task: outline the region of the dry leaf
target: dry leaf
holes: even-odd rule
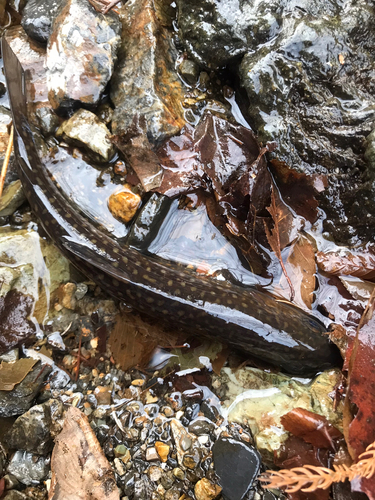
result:
[[[52,476],[51,487],[48,500],[119,500],[119,493],[111,467],[103,452],[86,416],[74,406],[66,412],[63,430],[56,439],[56,443],[53,450],[51,462]]]
[[[218,375],[220,375],[221,370],[225,363],[229,355],[230,351],[229,347],[225,347],[217,354],[216,358],[212,361],[212,368],[214,372]]]
[[[38,361],[37,359],[29,358],[22,358],[13,363],[7,363],[3,362],[0,366],[0,390],[8,391],[12,391],[16,385],[20,383],[32,369],[33,367]]]

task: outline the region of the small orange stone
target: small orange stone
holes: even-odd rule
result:
[[[162,462],[166,462],[168,458],[168,456],[170,449],[169,445],[168,445],[165,443],[157,441],[156,443],[155,441],[155,447],[158,454]]]
[[[212,500],[216,498],[222,490],[221,486],[211,483],[207,478],[203,478],[197,482],[194,488],[194,492],[197,500]]]
[[[120,220],[125,223],[130,222],[134,216],[141,202],[141,197],[137,194],[133,193],[130,189],[124,186],[124,190],[117,193],[112,194],[109,198],[108,203],[108,207],[114,217]]]

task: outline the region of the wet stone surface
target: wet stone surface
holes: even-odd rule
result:
[[[62,0],[29,0],[26,5],[23,11],[22,26],[30,37],[39,42],[43,43],[47,43],[48,40],[51,33],[52,24],[57,14],[59,9],[63,3]]]
[[[106,15],[98,13],[87,0],[66,0],[53,25],[47,48],[47,69],[48,97],[54,109],[68,109],[82,105],[91,106],[97,104],[107,84],[112,76],[120,43],[121,26],[117,17],[113,12]]]
[[[13,456],[8,466],[8,472],[14,476],[19,481],[26,486],[39,484],[48,475],[50,458],[39,457],[27,452],[21,451],[17,451]]]
[[[175,69],[177,54],[172,44],[171,35],[163,26],[152,1],[148,0],[130,0],[121,8],[120,13],[123,24],[123,39],[118,67],[111,83],[111,98],[115,106],[112,127],[113,134],[127,133],[137,119],[152,146],[169,137],[178,133],[184,124],[182,104],[184,89]]]
[[[0,417],[8,417],[21,415],[28,410],[32,406],[35,399],[43,386],[46,379],[51,371],[51,367],[47,365],[43,365],[39,361],[20,383],[16,385],[12,391],[0,391]]]

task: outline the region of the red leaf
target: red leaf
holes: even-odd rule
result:
[[[313,445],[317,448],[323,448],[335,451],[336,447],[334,441],[342,437],[341,432],[330,424],[325,417],[301,408],[296,408],[281,417],[281,422],[285,429],[294,435],[303,439],[304,441]]]

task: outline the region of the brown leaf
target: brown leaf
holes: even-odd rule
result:
[[[335,451],[336,447],[334,441],[342,437],[341,432],[330,424],[325,417],[301,408],[296,408],[281,417],[281,422],[285,429],[294,435],[301,438],[306,442],[311,444],[317,448],[323,448]]]
[[[319,269],[329,274],[336,275],[349,275],[362,278],[369,280],[375,280],[375,255],[370,247],[368,250],[354,252],[348,250],[336,252],[318,252],[316,257]]]
[[[113,357],[123,370],[127,370],[136,366],[146,367],[149,362],[154,349],[159,345],[164,347],[176,345],[178,340],[177,335],[167,332],[160,327],[146,322],[138,316],[134,314],[119,314],[116,318],[116,322],[109,339],[109,343]]]
[[[327,179],[321,175],[308,175],[296,171],[284,163],[277,160],[271,160],[276,182],[282,196],[285,201],[296,213],[312,223],[316,222],[318,215],[318,202],[315,197],[319,193],[324,190],[327,185]]]
[[[375,305],[375,293],[373,293],[370,299],[357,330],[357,334],[352,351],[349,363],[349,384],[347,394],[348,402],[357,407],[357,411],[352,421],[349,426],[347,443],[353,458],[357,458],[362,453],[363,453],[368,445],[375,441],[375,417],[374,413],[375,403],[375,317],[374,313]]]
[[[16,385],[20,383],[32,369],[33,367],[38,361],[37,359],[29,358],[22,358],[13,363],[8,363],[2,362],[0,366],[0,390],[8,391],[12,391]]]
[[[51,488],[49,494],[49,500],[119,500],[119,493],[111,467],[104,454],[86,416],[75,407],[70,407],[66,413],[63,429],[56,439],[56,443],[52,455],[51,463],[52,475]]]
[[[281,266],[286,279],[289,285],[291,293],[290,296],[290,301],[294,300],[295,293],[293,285],[289,277],[284,265],[281,253],[280,232],[279,228],[279,224],[284,220],[284,215],[280,208],[276,203],[275,187],[272,187],[271,194],[271,205],[267,208],[272,218],[274,225],[273,229],[269,229],[266,222],[264,222],[264,228],[266,233],[267,239],[271,248],[274,252],[279,260]]]
[[[129,164],[132,168],[141,182],[142,186],[146,192],[159,187],[162,181],[163,171],[161,167],[157,156],[152,149],[151,145],[148,140],[145,130],[146,126],[144,117],[135,116],[132,125],[127,132],[121,135],[112,137],[111,140],[125,156]]]
[[[212,362],[212,368],[215,374],[216,373],[219,377],[222,368],[227,360],[228,357],[230,353],[230,349],[228,347],[224,347],[217,355],[215,359]]]
[[[314,293],[316,285],[316,274],[315,251],[313,246],[309,239],[305,236],[301,236],[291,245],[288,257],[285,263],[285,268],[295,291],[294,303],[302,308],[311,309],[314,298]],[[279,286],[283,292],[288,287],[284,274],[280,280]],[[277,291],[277,286],[275,291]]]

